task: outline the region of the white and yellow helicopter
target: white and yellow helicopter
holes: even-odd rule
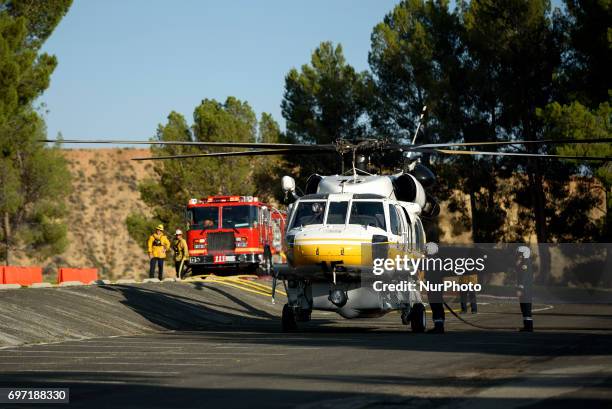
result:
[[[353,168],[354,175],[312,176],[307,184],[307,191],[317,190],[299,197],[295,194],[295,181],[286,175],[282,180],[283,190],[297,199],[290,207],[284,249],[289,264],[277,267],[276,276],[284,281],[288,302],[283,308],[282,322],[284,330],[295,330],[298,322],[308,320],[312,310],[333,311],[346,318],[377,317],[394,310],[401,310],[404,323],[410,323],[413,331],[422,333],[426,325],[425,309],[419,291],[381,291],[373,286],[373,262],[398,256],[421,257],[425,249],[425,233],[420,217],[424,208],[428,210],[428,216],[435,216],[439,208],[426,194],[421,182],[412,174],[400,173],[389,176],[371,175]],[[416,279],[415,274],[403,274],[401,280]],[[427,176],[424,167],[420,172]]]
[[[399,309],[403,323],[410,325],[414,332],[423,332],[426,325],[425,308],[419,291],[377,291],[368,281],[372,276],[373,259],[405,255],[419,257],[424,255],[426,239],[421,217],[434,217],[440,212],[437,203],[425,190],[435,183],[435,175],[419,161],[423,154],[515,156],[519,157],[609,161],[611,157],[568,156],[511,151],[487,151],[471,149],[486,146],[557,144],[610,143],[612,139],[511,141],[423,144],[415,144],[420,127],[420,121],[411,143],[402,144],[380,139],[347,140],[342,138],[331,144],[304,144],[180,141],[58,140],[45,140],[45,142],[200,146],[204,148],[247,148],[243,151],[213,152],[141,158],[135,160],[160,160],[205,157],[221,157],[298,154],[305,155],[338,154],[343,157],[348,154],[352,155],[352,168],[350,174],[323,176],[314,174],[309,178],[303,196],[298,196],[295,180],[288,176],[282,177],[282,189],[296,201],[290,205],[284,247],[288,261],[287,265],[275,266],[274,290],[278,279],[282,280],[286,289],[288,301],[282,311],[282,328],[288,331],[297,329],[298,322],[309,320],[313,310],[333,311],[346,318],[377,317]],[[369,174],[359,163],[364,163],[369,155],[384,152],[400,153],[404,158],[403,170],[390,175]],[[415,271],[400,278],[416,279]],[[397,279],[391,271],[389,280]]]

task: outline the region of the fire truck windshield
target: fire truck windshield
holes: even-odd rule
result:
[[[191,209],[192,215],[192,228],[205,230],[208,229],[214,229],[218,228],[219,222],[219,207],[196,207]]]
[[[244,228],[253,227],[255,222],[257,222],[257,206],[227,206],[222,208],[222,228]]]

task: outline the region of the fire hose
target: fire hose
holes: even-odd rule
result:
[[[464,319],[460,316],[445,302],[443,304],[452,315],[465,324],[475,328],[489,330],[517,330],[516,326],[509,327],[507,326],[504,327],[500,326],[486,326],[474,323]],[[601,328],[573,327],[544,327],[540,330],[547,330],[570,331],[612,331],[612,328]]]

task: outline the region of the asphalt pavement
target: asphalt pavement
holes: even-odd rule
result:
[[[413,334],[402,324],[397,313],[371,320],[346,320],[329,313],[315,313],[313,321],[302,327],[301,333],[281,333],[278,317],[282,303],[271,305],[268,298],[255,294],[244,294],[238,289],[224,287],[225,296],[246,310],[258,312],[253,317],[221,322],[194,330],[186,328],[165,329],[134,335],[116,335],[0,348],[0,387],[70,387],[70,403],[53,406],[76,408],[428,408],[510,408],[525,407],[566,408],[612,408],[612,305],[536,305],[535,323],[537,332],[520,334],[517,330],[477,329],[448,315],[446,335]],[[477,315],[468,314],[465,319],[481,326],[506,328],[519,327],[521,319],[517,305],[484,300]],[[0,404],[0,408],[51,407],[45,404]],[[233,307],[226,303],[223,310],[231,316]],[[152,314],[153,309],[138,309],[141,314]],[[222,299],[215,299],[217,306],[223,305]]]

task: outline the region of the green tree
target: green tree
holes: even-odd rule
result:
[[[376,131],[392,138],[408,141],[412,138],[422,106],[428,105],[425,133],[419,135],[417,142],[458,142],[480,140],[497,140],[498,115],[500,97],[495,76],[496,72],[484,58],[475,58],[469,54],[469,44],[463,9],[450,10],[448,1],[413,1],[401,1],[374,29],[372,36],[372,47],[369,57],[376,87],[376,97],[370,108],[370,116]],[[471,212],[473,240],[477,242],[498,241],[503,234],[502,227],[506,215],[497,202],[497,158],[443,157],[434,164],[433,170],[442,176],[433,193],[442,200],[448,199],[455,188],[470,192],[470,207],[455,206],[458,210]]]
[[[283,156],[279,155],[256,157],[252,159],[253,167],[253,180],[256,187],[256,193],[260,199],[272,204],[281,202],[283,199],[283,194],[280,188],[280,181],[283,175],[290,173],[288,169],[289,165]],[[284,141],[284,137],[277,122],[273,118],[271,114],[263,113],[261,116],[258,127],[258,142],[265,143],[275,143]]]
[[[592,180],[583,186],[592,191],[579,191],[572,195],[567,195],[578,201],[575,205],[566,207],[567,211],[561,214],[557,223],[563,226],[561,232],[563,241],[575,240],[578,230],[591,241],[610,242],[610,234],[612,223],[612,162],[575,163],[581,166],[583,177]],[[537,112],[543,120],[546,137],[561,139],[570,138],[584,140],[600,138],[609,138],[612,133],[612,109],[608,102],[602,103],[597,109],[591,110],[576,101],[570,104],[562,105],[555,102]],[[612,156],[612,144],[582,144],[580,145],[563,145],[558,147],[557,152],[564,155]],[[590,214],[593,208],[605,213],[605,217],[595,221]],[[593,193],[603,193],[606,207],[602,209]],[[584,200],[594,201],[585,205]]]
[[[72,4],[72,0],[47,0],[43,1],[23,0],[2,0],[0,3],[0,11],[5,11],[13,17],[25,19],[27,34],[26,40],[29,47],[39,49],[47,38],[51,35],[53,31],[67,12]]]
[[[229,158],[196,158],[156,161],[152,165],[151,177],[143,181],[139,186],[141,198],[152,210],[152,217],[140,214],[131,214],[126,221],[130,235],[144,246],[145,240],[157,223],[164,223],[168,229],[185,228],[184,210],[189,198],[201,198],[210,195],[252,195],[260,193],[256,185],[248,181],[258,174],[261,179],[275,162],[267,158]],[[269,114],[264,113],[258,127],[258,121],[249,104],[229,96],[224,103],[206,99],[193,111],[194,124],[190,126],[182,115],[175,112],[171,112],[165,125],[159,125],[155,137],[151,140],[168,141],[224,141],[239,142],[278,141],[280,134],[278,126]],[[203,153],[201,148],[190,146],[166,146],[151,147],[153,156],[158,156]]]
[[[400,3],[374,28],[369,58],[377,93],[369,112],[374,127],[378,132],[406,140],[411,137],[421,106],[428,105],[427,130],[420,140],[426,142],[464,142],[518,139],[538,139],[544,137],[542,118],[537,115],[537,108],[549,104],[558,93],[562,56],[590,55],[578,67],[598,71],[607,60],[592,58],[602,54],[602,49],[563,54],[568,37],[563,35],[564,28],[572,34],[573,44],[577,43],[575,37],[586,30],[584,18],[561,18],[558,9],[554,14],[549,1],[503,0],[478,0],[457,3],[457,8],[451,12],[448,1],[407,0]],[[534,228],[539,242],[543,243],[567,235],[556,228],[549,232],[548,225],[554,219],[551,214],[568,211],[574,206],[563,200],[570,177],[578,169],[568,162],[546,163],[506,158],[476,157],[451,158],[440,159],[436,165],[437,171],[446,174],[445,165],[452,168],[462,177],[454,179],[455,187],[470,193],[473,240],[478,241],[496,241],[502,239],[520,239],[528,230],[512,232],[504,229],[507,208],[512,204],[509,198],[515,193],[521,204],[534,211],[521,213],[524,217],[519,225]],[[525,175],[525,189],[520,185],[504,199],[506,206],[500,206],[500,182],[514,175],[520,179]],[[601,45],[602,18],[598,17],[597,24],[589,38],[597,38]],[[555,153],[545,147],[528,146],[530,152]],[[577,24],[572,27],[562,26],[569,21]],[[590,2],[579,2],[585,10]],[[437,189],[444,192],[449,186],[441,186]]]
[[[346,63],[341,45],[334,46],[331,42],[322,42],[312,54],[310,64],[303,65],[300,70],[291,69],[285,78],[285,90],[283,100],[281,104],[282,114],[286,121],[287,137],[288,141],[299,143],[328,144],[340,138],[352,139],[365,136],[367,131],[365,118],[369,95],[367,83],[367,74],[356,72],[354,68]],[[299,165],[301,170],[300,174],[303,178],[313,173],[332,173],[340,170],[339,160],[330,160],[329,155],[319,155],[315,157],[293,156],[287,158],[291,164]]]
[[[542,138],[541,125],[535,110],[553,100],[553,76],[560,62],[561,52],[559,42],[560,35],[554,24],[550,2],[546,0],[529,1],[523,0],[480,0],[470,2],[463,14],[466,30],[467,49],[475,67],[491,71],[491,76],[483,78],[485,83],[490,79],[494,85],[492,90],[499,99],[488,113],[495,118],[493,122],[495,134],[505,139],[535,140]],[[519,214],[518,229],[522,230],[526,226],[533,226],[538,243],[546,243],[552,240],[547,218],[550,202],[558,204],[556,194],[564,194],[558,190],[549,190],[549,198],[546,194],[546,180],[568,180],[569,175],[567,167],[561,162],[544,164],[539,160],[517,160],[506,158],[497,163],[518,175],[525,174],[524,183],[515,183],[515,191],[511,193],[524,208]],[[547,246],[541,246],[540,251],[540,281],[547,281],[549,276],[550,257]],[[527,150],[532,153],[550,153],[546,146],[528,145]],[[522,241],[523,234],[515,239]]]
[[[71,1],[60,0],[43,2],[24,1],[0,1],[0,83],[0,186],[0,211],[2,215],[1,239],[7,245],[2,256],[5,262],[9,262],[10,249],[19,248],[42,258],[62,251],[66,246],[66,228],[62,221],[66,211],[64,199],[70,190],[69,175],[65,161],[57,148],[48,148],[38,141],[44,138],[46,131],[44,122],[33,106],[35,99],[40,96],[49,85],[51,75],[57,63],[56,57],[38,51],[42,45],[68,10]]]
[[[401,2],[372,30],[369,60],[376,92],[369,106],[368,112],[377,133],[396,139],[411,140],[417,125],[416,122],[424,105],[428,106],[427,135],[428,141],[453,138],[457,138],[460,130],[456,127],[461,123],[456,116],[460,114],[457,98],[461,95],[461,85],[465,83],[460,57],[464,52],[461,40],[462,28],[457,14],[450,11],[448,1],[434,1],[411,0]]]
[[[281,137],[281,133],[280,128],[278,124],[273,118],[271,114],[263,112],[261,118],[259,122],[258,133],[258,142],[263,143],[276,143],[280,142]]]
[[[608,0],[565,0],[567,13],[562,16],[564,39],[564,49],[562,70],[558,73],[559,90],[558,101],[562,103],[571,103],[575,99],[591,109],[597,109],[599,104],[608,101],[609,91],[612,87],[610,68],[612,64],[612,2]]]

